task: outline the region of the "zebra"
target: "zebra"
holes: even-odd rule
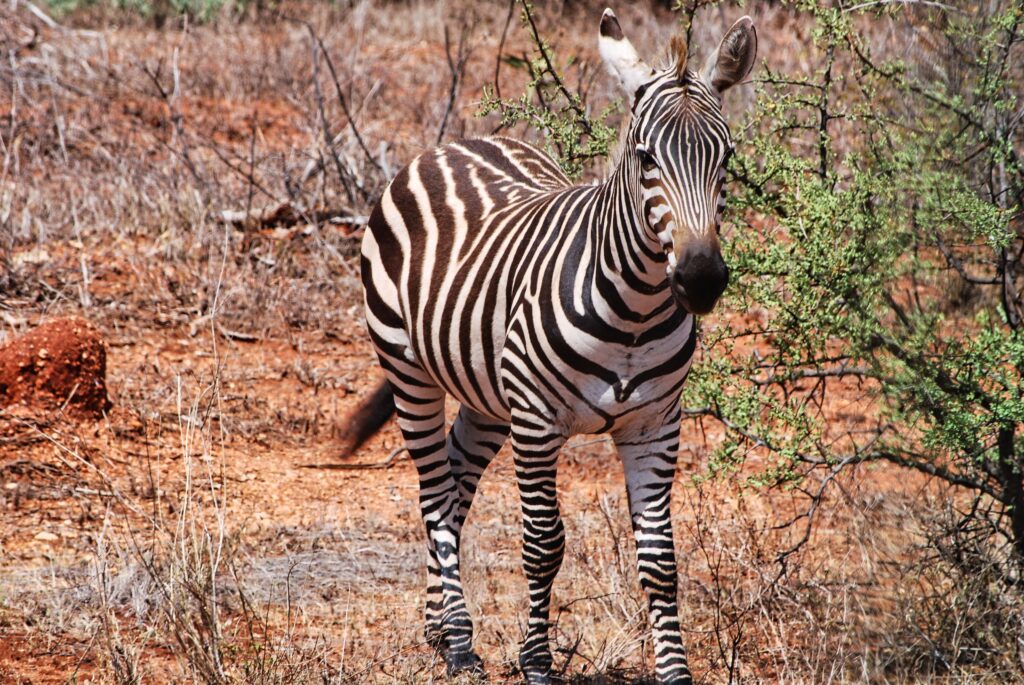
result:
[[[631,112],[620,160],[603,183],[574,186],[551,158],[525,142],[503,136],[460,141],[423,153],[396,175],[371,213],[362,244],[361,267],[367,327],[386,378],[350,419],[348,455],[395,414],[419,478],[419,501],[428,539],[428,580],[425,619],[427,640],[445,658],[448,674],[483,673],[482,661],[471,648],[473,625],[464,598],[459,559],[461,532],[483,471],[508,438],[511,442],[523,520],[523,565],[530,593],[527,632],[519,654],[519,668],[529,685],[555,680],[548,636],[552,584],[562,562],[565,540],[556,494],[556,462],[560,447],[576,433],[610,433],[623,463],[641,586],[647,595],[658,682],[692,683],[677,608],[677,573],[669,508],[679,443],[680,394],[696,348],[696,317],[711,312],[730,279],[717,236],[724,204],[725,167],[734,147],[720,106],[723,93],[748,75],[755,61],[757,41],[752,19],[743,16],[729,29],[702,69],[690,70],[684,40],[673,39],[669,66],[656,70],[641,60],[610,8],[601,17],[598,40],[601,57],[622,87]],[[447,394],[462,405],[447,435],[444,409]]]

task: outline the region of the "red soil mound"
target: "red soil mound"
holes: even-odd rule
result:
[[[106,389],[106,349],[100,332],[90,323],[78,318],[65,318],[50,321],[0,347],[0,407],[18,404],[49,410],[65,407],[68,412],[98,416],[110,407]]]

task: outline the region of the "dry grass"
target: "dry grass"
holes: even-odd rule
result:
[[[361,683],[433,681],[444,667],[422,642],[423,545],[412,466],[355,474],[302,469],[301,464],[330,461],[332,437],[345,410],[372,382],[375,369],[360,321],[355,230],[391,173],[438,137],[451,88],[442,34],[465,32],[469,58],[446,126],[448,138],[490,131],[496,122],[473,117],[481,88],[492,79],[507,5],[357,2],[334,5],[287,3],[277,15],[151,29],[136,21],[114,26],[102,13],[69,19],[72,29],[41,28],[38,46],[15,48],[20,28],[34,23],[23,5],[2,11],[7,62],[0,70],[0,298],[1,340],[51,316],[74,311],[98,323],[108,336],[114,412],[96,424],[8,409],[0,417],[1,502],[0,630],[10,638],[0,652],[0,679],[45,682]],[[715,433],[687,423],[675,506],[686,639],[701,683],[1009,682],[1012,664],[993,672],[991,653],[978,669],[948,667],[950,650],[1002,644],[1019,626],[1012,599],[961,581],[928,555],[925,534],[941,492],[889,469],[850,472],[830,488],[807,545],[780,567],[778,556],[802,538],[804,521],[778,529],[802,511],[799,492],[745,490],[741,474],[710,482],[695,478]],[[555,590],[556,658],[577,682],[643,682],[652,666],[644,602],[637,585],[620,468],[607,441],[578,439],[565,451],[560,486],[570,547]],[[495,681],[513,680],[526,591],[519,567],[519,517],[509,456],[503,452],[485,478],[465,538],[465,577],[480,650]],[[614,96],[595,59],[593,6],[586,3],[544,8],[540,27],[563,55],[579,55],[568,79],[587,88],[595,110]],[[763,54],[799,63],[808,56],[791,45],[802,30],[784,10],[758,5]],[[218,220],[219,211],[258,208],[284,200],[303,207],[309,218],[295,227],[234,227]],[[671,20],[638,4],[618,12],[648,55],[671,33]],[[705,46],[740,9],[706,11],[693,42]],[[369,447],[381,459],[398,443],[393,428]],[[501,80],[506,96],[521,87],[523,77],[505,64]],[[520,55],[528,46],[512,21],[505,52]],[[313,36],[320,38],[338,75],[337,86]],[[319,220],[320,209],[339,210],[337,223]],[[729,103],[738,109],[753,95],[747,91]]]

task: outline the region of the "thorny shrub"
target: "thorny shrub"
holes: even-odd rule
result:
[[[738,195],[729,207],[737,229],[729,236],[727,258],[736,277],[729,296],[732,309],[757,314],[721,327],[703,341],[712,351],[692,373],[684,398],[690,417],[715,417],[728,435],[712,457],[711,470],[735,470],[755,454],[762,460],[751,485],[809,488],[808,527],[824,490],[846,467],[876,461],[894,463],[951,484],[948,516],[929,540],[944,571],[930,575],[931,588],[986,589],[974,608],[1000,606],[1007,624],[1019,627],[1022,614],[1020,586],[1024,560],[1024,442],[1017,428],[1024,417],[1021,273],[1024,266],[1024,169],[1021,145],[1024,6],[1017,2],[929,4],[925,6],[801,1],[790,3],[789,10],[814,19],[812,72],[779,74],[766,65],[760,76],[758,105],[743,133],[731,173]],[[932,669],[956,672],[966,668],[1023,669],[1020,641],[994,629],[969,638],[938,629],[927,647]],[[854,417],[838,421],[839,397],[852,404]]]
[[[494,88],[485,88],[479,114],[483,116],[499,112],[501,127],[510,127],[523,123],[542,132],[547,151],[554,156],[569,178],[577,178],[582,174],[587,163],[608,156],[618,131],[607,123],[608,118],[619,106],[613,103],[595,115],[588,107],[584,96],[567,88],[561,74],[563,70],[552,49],[539,34],[531,3],[523,2],[520,20],[534,42],[534,53],[528,60],[506,55],[501,57],[511,66],[525,70],[530,77],[525,93],[516,99],[502,99]]]

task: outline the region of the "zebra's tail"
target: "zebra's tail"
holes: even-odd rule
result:
[[[380,430],[395,412],[394,397],[390,383],[386,380],[381,380],[371,393],[346,419],[342,434],[342,446],[341,459],[347,458],[353,454],[371,437]]]

